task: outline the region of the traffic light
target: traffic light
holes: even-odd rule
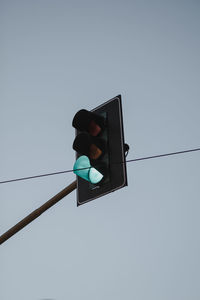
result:
[[[74,172],[77,176],[77,205],[80,205],[127,185],[127,179],[125,157],[124,139],[122,113],[121,101],[121,97],[120,95],[90,111],[82,109],[76,113],[71,124],[76,128],[76,136],[73,144],[73,148],[77,153],[77,159],[74,165]]]
[[[105,181],[105,178],[108,177],[109,168],[108,167],[108,156],[106,156],[108,147],[107,146],[108,141],[107,137],[106,118],[92,112],[83,109],[78,111],[74,117],[72,124],[80,133],[76,137],[73,144],[73,149],[77,151],[81,155],[77,160],[74,166],[74,173],[80,177],[88,181],[92,184],[100,184],[101,180]]]

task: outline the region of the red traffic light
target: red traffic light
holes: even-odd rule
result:
[[[72,122],[73,128],[74,126],[77,130],[82,131],[88,132],[91,136],[98,136],[104,131],[105,127],[105,123],[106,123],[104,118],[96,114],[91,112],[84,109],[83,109],[79,111],[78,111],[74,117]]]

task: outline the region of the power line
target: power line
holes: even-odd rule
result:
[[[190,152],[200,151],[200,148],[196,148],[194,149],[184,150],[182,151],[174,152],[163,154],[156,155],[152,156],[145,157],[133,159],[132,160],[128,160],[125,162],[132,162],[137,161],[150,159],[164,157],[174,155],[182,154]]]
[[[128,160],[127,160],[124,162],[120,162],[121,164],[126,163],[134,162],[139,161],[151,159],[164,157],[169,156],[182,154],[191,152],[200,151],[200,148],[194,148],[196,149],[192,149],[180,151],[168,153],[156,155],[144,157]],[[63,170],[65,171],[61,171],[49,173],[37,175],[25,177],[18,178],[2,181],[0,181],[0,184],[9,183],[13,182],[26,180],[49,176],[56,175],[73,172],[73,170]],[[80,169],[76,169],[78,170],[82,170],[87,169],[89,168],[84,168]]]
[[[66,170],[62,171],[50,173],[43,174],[31,176],[19,178],[13,179],[2,181],[1,180],[0,184],[13,182],[26,180],[38,178],[43,177],[55,175],[67,173],[73,172],[73,170]]]

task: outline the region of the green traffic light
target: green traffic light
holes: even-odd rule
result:
[[[73,172],[78,176],[93,184],[97,184],[98,183],[102,180],[103,176],[100,172],[91,166],[89,158],[87,156],[83,155],[84,156],[80,156],[76,161],[73,168]]]

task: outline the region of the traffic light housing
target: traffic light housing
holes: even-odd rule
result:
[[[125,156],[124,137],[122,112],[121,97],[120,95],[104,103],[91,111],[82,109],[76,113],[71,124],[76,128],[76,136],[73,144],[73,148],[77,153],[76,157],[77,159],[74,165],[74,172],[77,176],[77,205],[80,205],[114,191],[127,185],[127,178]]]

